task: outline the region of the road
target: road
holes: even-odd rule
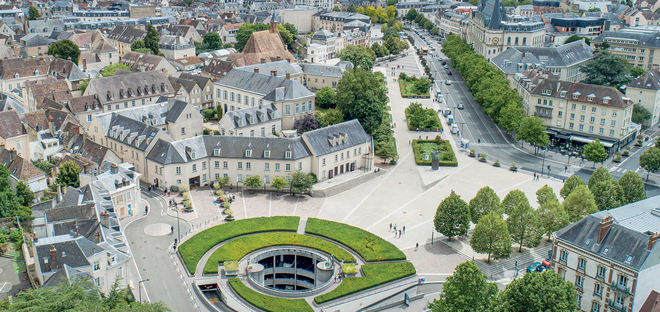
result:
[[[166,214],[167,204],[161,197],[154,193],[143,190],[142,198],[150,205],[149,213],[146,217],[133,221],[125,227],[125,235],[130,245],[136,265],[143,280],[150,280],[143,283],[146,293],[142,291],[144,301],[149,300],[153,302],[161,301],[173,311],[194,311],[186,288],[183,285],[177,271],[171,262],[170,255],[171,246],[176,235],[177,219]],[[175,227],[175,235],[151,236],[145,233],[145,227],[155,224],[166,224]],[[189,231],[189,226],[183,219],[180,223],[182,233]]]

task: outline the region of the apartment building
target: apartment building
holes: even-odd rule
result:
[[[131,52],[130,44],[136,40],[143,40],[146,36],[147,31],[143,29],[138,28],[134,26],[115,26],[107,35],[107,37],[114,45],[119,51],[119,56],[123,58],[126,53]]]
[[[248,72],[236,69],[232,70],[214,83],[216,108],[220,104],[225,112],[246,108],[272,104],[282,113],[282,129],[292,129],[295,120],[314,114],[314,107],[315,95],[299,82],[288,77],[284,78],[277,77],[277,70],[272,70],[270,75],[253,72]]]
[[[526,115],[535,115],[541,118],[548,131],[552,140],[580,145],[599,139],[611,153],[618,150],[635,139],[642,126],[631,122],[633,102],[615,88],[581,83],[573,83],[559,80],[553,75],[547,72],[541,73],[535,70],[530,70],[516,76],[514,87],[522,97]]]
[[[303,71],[303,85],[312,90],[317,90],[322,88],[328,86],[336,90],[338,83],[341,79],[346,68],[350,69],[354,66],[350,63],[344,64],[348,67],[338,66],[342,64],[335,65],[309,64],[300,64]]]
[[[174,88],[175,89],[176,99],[192,104],[201,109],[202,103],[202,89],[193,80],[174,78],[176,77],[168,77]]]
[[[171,63],[161,56],[135,52],[126,52],[122,57],[120,61],[123,64],[128,66],[133,72],[158,71],[162,72],[168,76],[173,75],[178,72],[175,67]]]
[[[29,140],[28,133],[26,128],[23,124],[16,110],[0,111],[0,120],[3,120],[0,124],[0,145],[3,145],[5,149],[16,151],[17,155],[26,159],[30,159]]]
[[[118,70],[113,77],[103,77],[90,80],[89,84],[82,96],[96,95],[101,103],[104,112],[116,111],[143,105],[155,103],[158,98],[162,96],[173,97],[173,89],[171,84],[164,74],[156,71],[138,72],[130,72],[122,70]]]
[[[167,60],[171,60],[195,56],[195,47],[193,42],[181,36],[173,36],[168,35],[164,36],[161,36],[158,43],[160,52],[162,53]]]
[[[439,21],[439,28],[442,34],[445,35],[451,33],[459,35],[461,34],[460,27],[462,20],[468,20],[469,16],[465,14],[458,13],[451,11],[444,11],[446,12],[441,12],[436,15],[436,21],[440,20]]]
[[[370,139],[357,120],[347,122],[304,133],[301,137],[292,138],[217,136],[199,136],[179,141],[169,142],[160,140],[148,155],[147,174],[151,183],[164,187],[175,185],[205,185],[221,177],[229,177],[233,184],[240,185],[248,176],[259,175],[266,186],[276,177],[289,177],[297,170],[315,174],[320,181],[362,168],[370,168],[373,162],[370,152]]]
[[[0,91],[11,91],[15,89],[21,89],[28,80],[34,80],[45,79],[49,72],[49,67],[54,58],[51,56],[44,56],[31,59],[24,59],[20,58],[10,59],[4,59],[0,60]]]
[[[644,127],[654,127],[660,120],[660,69],[656,68],[647,72],[634,80],[627,87],[627,96],[629,96],[632,102],[637,105],[641,105],[651,113],[651,118],[643,122]]]
[[[510,47],[489,61],[506,75],[504,76],[513,82],[515,78],[515,74],[524,72],[525,70],[534,69],[550,72],[562,81],[577,82],[584,80],[586,76],[580,69],[581,65],[593,57],[593,51],[587,44],[582,41],[577,41],[557,47]]]
[[[609,51],[613,54],[626,58],[632,66],[639,66],[649,71],[658,67],[660,63],[660,59],[654,56],[660,53],[660,26],[640,26],[621,29],[614,31],[605,31],[599,36],[591,40],[592,47],[603,42],[607,42],[610,46]]]
[[[332,33],[339,33],[343,31],[346,24],[357,21],[368,27],[371,25],[371,21],[369,17],[365,15],[357,13],[328,11],[319,11],[313,15],[312,24],[312,32],[315,32],[319,30],[326,30]]]
[[[273,104],[269,104],[232,111],[226,112],[218,123],[220,134],[223,135],[231,136],[270,137],[275,136],[281,132],[282,120],[282,115]]]
[[[656,244],[660,235],[660,211],[657,207],[658,197],[654,197],[614,209],[595,213],[569,225],[553,234],[553,254],[552,265],[555,271],[566,280],[573,283],[577,292],[579,311],[603,312],[607,311],[624,312],[639,312],[642,306],[651,293],[660,289],[657,279],[660,274],[660,244]]]
[[[210,78],[201,76],[199,75],[195,75],[187,73],[181,73],[178,78],[185,80],[191,80],[195,82],[197,86],[201,89],[201,108],[214,108],[213,94],[213,82]]]

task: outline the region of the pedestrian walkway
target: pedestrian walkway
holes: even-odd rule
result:
[[[297,230],[297,234],[305,234],[306,224],[308,219],[305,217],[301,217],[300,219],[299,226]]]

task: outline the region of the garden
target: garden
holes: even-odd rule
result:
[[[398,80],[401,92],[401,96],[404,98],[408,98],[412,97],[417,98],[429,98],[430,95],[429,92],[433,84],[428,78],[423,77],[419,78],[412,76],[408,76],[404,73],[400,73]]]
[[[432,140],[417,139],[413,140],[412,144],[415,157],[415,161],[417,165],[428,166],[432,164],[432,151],[438,151],[439,155],[439,166],[456,167],[458,164],[455,154],[448,140],[443,140],[437,135],[436,138]],[[428,155],[428,160],[426,156],[426,155]]]
[[[442,129],[441,122],[437,112],[433,109],[430,108],[424,109],[421,103],[411,103],[405,110],[406,118],[407,122],[408,130],[413,131],[420,129],[426,131],[436,131]]]
[[[286,311],[297,312],[312,312],[315,310],[303,299],[289,299],[270,296],[262,294],[245,285],[242,281],[237,278],[230,278],[229,283],[234,291],[245,300],[256,307],[262,310],[272,312]]]

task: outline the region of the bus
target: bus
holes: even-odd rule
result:
[[[422,55],[427,55],[428,53],[428,48],[426,46],[422,46],[421,51],[422,51]]]

